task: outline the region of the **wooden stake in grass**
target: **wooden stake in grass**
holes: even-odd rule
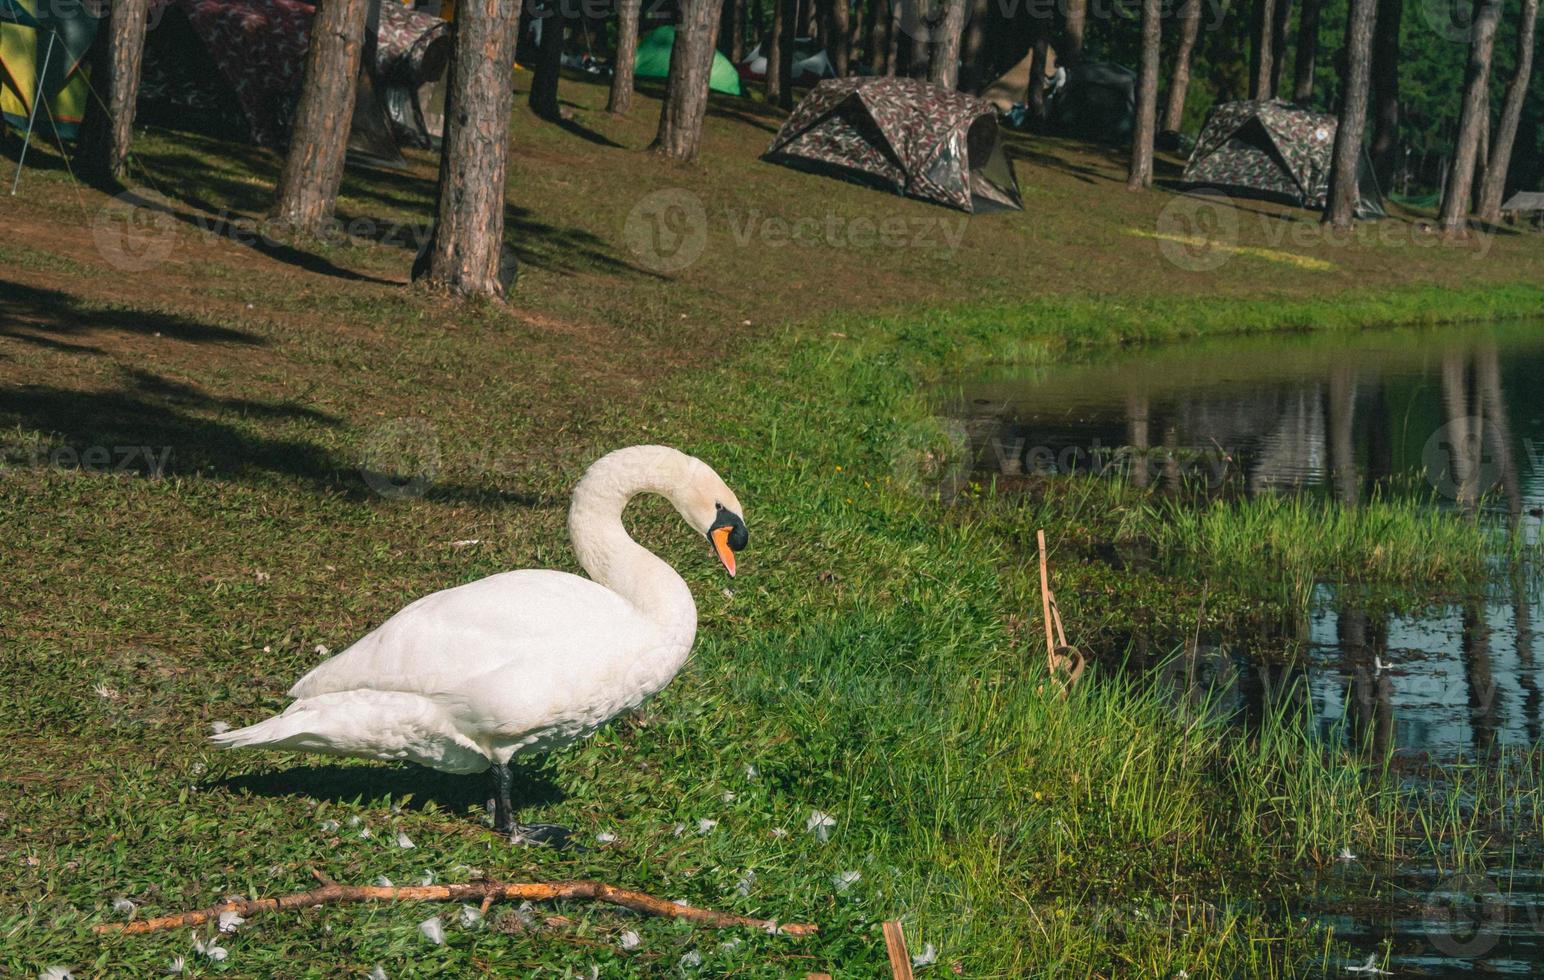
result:
[[[1068,643],[1059,610],[1049,583],[1049,573],[1044,530],[1037,530],[1037,536],[1042,612],[1046,635],[1047,668],[1053,679],[1058,685],[1063,698],[1082,676],[1086,665],[1085,659],[1079,650]]]
[[[913,980],[913,971],[902,928],[899,920],[888,920],[883,923],[883,931],[886,942],[888,957],[894,980]]]
[[[624,907],[640,913],[682,919],[709,928],[747,927],[789,936],[806,936],[818,931],[814,924],[784,924],[683,905],[643,893],[619,888],[600,882],[583,880],[546,883],[481,882],[462,884],[403,887],[348,886],[333,883],[318,873],[323,886],[310,891],[263,899],[243,899],[178,914],[130,922],[97,924],[92,929],[97,934],[138,934],[201,925],[231,910],[246,918],[258,913],[308,908],[322,905],[374,901],[547,901],[570,900],[595,901]]]

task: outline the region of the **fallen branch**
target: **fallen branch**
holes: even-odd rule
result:
[[[218,919],[223,912],[235,912],[245,918],[259,913],[298,909],[330,904],[376,901],[459,901],[464,902],[581,900],[612,904],[646,914],[682,919],[710,928],[744,927],[793,936],[806,936],[818,931],[815,924],[783,924],[679,904],[640,892],[622,889],[597,881],[579,880],[547,883],[478,882],[461,884],[399,887],[353,886],[330,883],[309,891],[269,898],[235,900],[198,910],[132,922],[95,924],[92,931],[99,933],[139,934],[198,925]]]

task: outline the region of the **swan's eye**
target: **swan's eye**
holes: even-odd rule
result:
[[[715,507],[717,511],[722,511],[725,509],[721,503],[715,502]]]

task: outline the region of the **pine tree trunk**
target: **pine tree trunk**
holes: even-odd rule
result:
[[[889,60],[891,17],[891,0],[873,0],[871,18],[868,58],[870,75],[879,76],[893,74],[893,69]]]
[[[927,21],[921,16],[928,11],[929,0],[900,0],[900,3],[909,5],[908,11],[916,15],[906,20],[913,24],[908,65],[908,73],[912,78],[924,79],[930,76],[931,34]]]
[[[1088,0],[1065,0],[1065,8],[1063,22],[1063,40],[1066,50],[1057,50],[1058,64],[1069,68],[1081,61],[1084,45],[1087,18]],[[1031,14],[1036,16],[1036,11],[1032,10]]]
[[[455,43],[448,72],[444,138],[438,179],[435,230],[414,270],[414,279],[462,296],[502,297],[504,291],[500,276],[503,248],[505,197],[510,117],[513,103],[512,74],[518,18],[516,8],[500,0],[461,0],[456,9]]]
[[[362,58],[369,0],[320,0],[312,25],[301,92],[291,132],[289,147],[278,184],[274,214],[276,221],[298,232],[319,235],[332,217],[342,177]]]
[[[620,0],[618,11],[618,33],[611,85],[608,100],[607,111],[614,114],[624,114],[630,110],[634,89],[634,72],[638,34],[638,26],[642,0]]]
[[[1399,105],[1400,31],[1404,0],[1378,0],[1372,68],[1374,104],[1374,125],[1371,149],[1371,159],[1380,187],[1391,187],[1399,153]]]
[[[1275,10],[1277,0],[1255,0],[1252,6],[1250,99],[1266,100],[1272,97],[1271,84],[1273,69]]]
[[[730,35],[728,49],[730,61],[737,66],[743,61],[745,52],[745,40],[746,0],[728,0],[730,7],[729,29]]]
[[[785,47],[784,34],[788,17],[785,9],[797,0],[774,0],[770,29],[764,49],[766,60],[766,68],[763,82],[765,99],[769,105],[782,103],[785,83],[783,72],[783,51]],[[791,45],[791,38],[787,43]]]
[[[558,94],[561,71],[561,62],[565,29],[565,18],[561,12],[562,4],[556,0],[548,0],[537,14],[541,30],[541,34],[528,102],[531,109],[539,118],[556,122],[561,116]]]
[[[886,32],[885,76],[894,77],[901,73],[901,40],[903,36],[903,5],[912,0],[887,0],[889,22]]]
[[[959,86],[962,90],[976,94],[989,80],[986,75],[985,66],[987,55],[986,35],[988,18],[991,14],[992,0],[971,0],[962,46]]]
[[[849,72],[849,34],[850,24],[848,0],[830,0],[831,5],[830,9],[829,24],[831,29],[827,47],[837,77],[845,77]]]
[[[1191,72],[1191,62],[1201,23],[1201,0],[1184,0],[1177,13],[1179,19],[1180,35],[1173,66],[1162,127],[1166,131],[1179,131],[1182,125]]]
[[[931,81],[952,90],[957,87],[961,43],[968,0],[944,0],[945,4],[943,19],[938,28],[932,52],[929,77]]]
[[[1151,186],[1153,181],[1153,152],[1156,133],[1157,97],[1161,51],[1161,22],[1164,0],[1143,0],[1141,11],[1141,32],[1142,44],[1129,174],[1126,187],[1132,191]]]
[[[1027,107],[1032,118],[1043,121],[1047,115],[1046,92],[1046,70],[1049,54],[1049,30],[1038,17],[1032,28],[1034,35],[1032,43],[1031,66],[1027,94]]]
[[[1488,84],[1497,27],[1501,9],[1501,0],[1476,0],[1464,91],[1452,166],[1444,192],[1438,225],[1445,234],[1460,235],[1465,234],[1483,124],[1488,117]]]
[[[721,0],[679,0],[676,12],[676,34],[671,56],[666,96],[653,149],[664,156],[686,163],[696,162],[700,150],[718,22],[722,9]]]
[[[864,17],[866,11],[872,16],[873,6],[866,0],[854,0],[846,45],[847,51],[847,66],[849,74],[857,74],[855,67],[863,62],[863,41],[868,35],[868,24]]]
[[[1306,106],[1312,99],[1319,38],[1319,31],[1323,0],[1301,0],[1296,48],[1293,95],[1292,102]]]
[[[1476,212],[1479,219],[1492,223],[1499,221],[1511,159],[1532,73],[1539,0],[1524,0],[1519,29],[1515,71],[1506,88],[1501,112],[1481,186]]]
[[[1350,0],[1346,38],[1346,59],[1343,86],[1344,91],[1334,143],[1327,204],[1323,221],[1337,229],[1347,229],[1354,223],[1359,195],[1358,172],[1369,98],[1372,38],[1376,20],[1377,0]]]
[[[1284,73],[1286,62],[1286,49],[1293,6],[1292,0],[1276,0],[1272,32],[1272,63],[1270,87],[1271,97],[1278,98],[1282,90]]]
[[[111,0],[104,38],[98,38],[91,78],[100,98],[89,100],[81,137],[79,159],[84,177],[105,186],[117,185],[123,178],[132,141],[134,116],[139,90],[150,0]]]

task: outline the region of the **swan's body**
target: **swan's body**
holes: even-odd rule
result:
[[[589,579],[551,569],[506,572],[418,599],[353,645],[306,674],[288,693],[296,699],[283,713],[252,726],[212,737],[220,747],[260,747],[413,762],[451,773],[474,773],[493,768],[507,807],[507,762],[517,754],[555,749],[590,734],[618,714],[634,709],[667,685],[685,662],[695,639],[696,607],[686,583],[669,565],[633,541],[621,523],[622,508],[639,492],[667,495],[690,524],[707,535],[732,575],[735,551],[746,543],[737,499],[708,466],[671,448],[650,446],[619,450],[594,463],[574,491],[569,518],[570,537]]]

